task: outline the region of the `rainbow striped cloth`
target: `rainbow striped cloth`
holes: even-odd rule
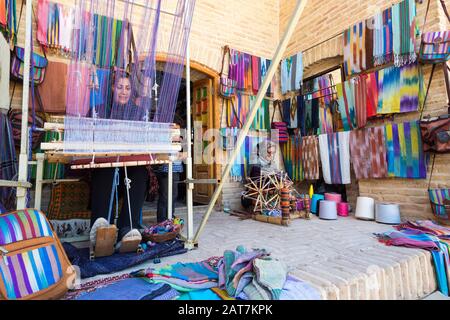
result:
[[[423,152],[419,121],[413,121],[398,124],[394,123],[388,123],[385,128],[385,135],[388,170],[388,177],[425,179],[427,170],[426,165],[425,156]]]

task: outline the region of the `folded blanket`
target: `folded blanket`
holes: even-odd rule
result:
[[[149,268],[146,272],[150,278],[151,277],[157,275],[180,279],[186,281],[191,281],[214,280],[218,280],[218,272],[217,268],[212,266],[206,261],[200,261],[202,262],[190,263],[178,263],[170,265],[154,268]]]
[[[279,300],[281,292],[286,281],[287,271],[286,265],[280,261],[274,259],[268,258],[262,259],[255,259],[253,262],[253,266],[258,284],[266,288],[271,294],[273,300]],[[253,282],[255,282],[255,277]]]

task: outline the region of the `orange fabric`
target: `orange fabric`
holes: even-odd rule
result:
[[[43,107],[45,112],[51,113],[64,114],[66,110],[66,96],[68,73],[68,64],[61,62],[49,61],[46,69],[46,73],[45,78],[42,84],[38,88],[42,101]]]
[[[7,22],[6,13],[6,0],[0,0],[0,24],[4,26],[6,26]]]

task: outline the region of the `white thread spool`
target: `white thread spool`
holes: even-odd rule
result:
[[[329,220],[336,220],[337,218],[337,203],[334,201],[325,200],[321,200],[319,205],[320,207],[319,213],[319,217],[320,219]]]
[[[398,204],[386,203],[377,203],[376,208],[376,222],[386,224],[390,224],[394,225],[399,224],[401,223],[400,214],[400,208]]]
[[[373,198],[367,197],[358,197],[356,206],[355,215],[356,218],[364,220],[374,220],[375,218],[375,201]]]

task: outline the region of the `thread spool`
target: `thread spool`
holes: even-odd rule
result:
[[[314,194],[311,201],[311,206],[310,211],[315,214],[317,213],[318,207],[318,201],[320,200],[324,200],[324,195],[318,194]]]
[[[398,204],[384,203],[380,203],[376,204],[376,222],[385,224],[396,225],[401,223],[400,214],[400,208]]]
[[[342,202],[342,198],[341,194],[337,193],[325,193],[325,197],[324,195],[325,200],[332,201],[338,203]]]
[[[347,217],[349,214],[349,204],[344,202],[339,202],[341,203],[337,203],[337,212],[338,216]]]
[[[336,220],[337,218],[337,204],[335,201],[325,200],[321,200],[320,203],[319,208],[320,206],[319,213],[319,217],[320,219],[329,220]]]
[[[307,212],[305,213],[310,213],[310,207],[311,201],[309,196],[305,196],[304,201],[304,210]]]
[[[373,198],[367,197],[358,197],[356,206],[355,215],[356,218],[364,220],[374,220],[375,218],[375,201]]]

